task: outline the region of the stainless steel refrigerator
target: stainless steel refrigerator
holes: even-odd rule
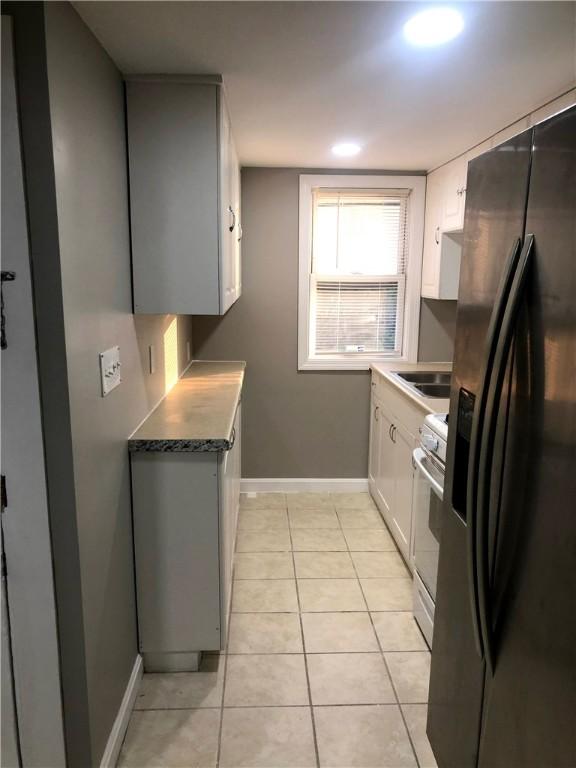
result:
[[[442,528],[433,641],[427,732],[440,768],[576,768],[576,108],[572,108],[521,134],[472,161],[469,166],[452,387]]]

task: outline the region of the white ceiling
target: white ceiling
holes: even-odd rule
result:
[[[242,165],[428,170],[457,155],[576,83],[576,2],[467,2],[458,4],[465,18],[465,31],[449,44],[433,49],[414,49],[402,39],[402,23],[427,3],[389,2],[75,2],[75,7],[124,73],[222,73],[225,82],[235,137]],[[365,148],[356,158],[335,158],[329,150],[333,142],[355,140]]]

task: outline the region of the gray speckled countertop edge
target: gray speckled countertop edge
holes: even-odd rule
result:
[[[218,439],[165,440],[143,439],[145,440],[129,440],[128,444],[130,452],[162,452],[166,453],[175,452],[218,452],[230,450],[234,441]]]

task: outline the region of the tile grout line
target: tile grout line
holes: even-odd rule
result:
[[[380,651],[381,657],[387,672],[389,678],[396,702],[413,754],[417,766],[420,766],[419,760],[416,751],[402,708],[397,690],[389,667],[386,659],[385,654],[373,621],[372,612],[368,609],[368,616]],[[360,578],[357,571],[355,563],[348,545],[348,541],[346,540],[350,557],[352,561],[365,602],[368,608],[368,604]]]
[[[301,605],[293,546],[292,534],[292,530],[290,526],[290,519],[288,506],[287,504],[286,513],[288,518],[289,528],[289,535],[291,546],[291,553],[294,572],[294,577],[298,608],[298,617],[300,628],[304,663],[311,720],[316,764],[317,768],[320,768],[320,761],[313,704],[312,699],[308,666],[307,660],[306,649],[303,626]]]
[[[379,654],[381,651],[343,651],[332,650],[328,651],[308,651],[307,654],[311,656],[328,654],[333,655],[343,654],[348,655],[361,654]],[[236,652],[227,654],[230,656],[243,656],[264,655],[268,656],[279,655],[283,655],[298,656],[303,654],[300,652],[291,652],[277,651],[275,652]],[[366,611],[351,611],[347,612],[333,611],[327,611],[323,612],[304,612],[308,615],[323,615],[327,613],[342,613],[355,614],[366,613]],[[385,652],[391,655],[399,653],[403,655],[413,653],[425,653],[425,651],[419,651],[414,650],[410,651],[391,651]],[[255,612],[249,612],[245,614],[235,614],[238,615],[254,615],[258,616],[268,612],[261,613]],[[274,614],[277,615],[298,615],[294,612],[291,614]],[[425,702],[403,702],[415,704]],[[200,707],[191,707],[195,709]]]
[[[310,708],[310,706],[305,704],[234,704],[236,705],[223,707],[227,710],[254,709],[301,709]],[[207,707],[193,706],[183,707],[151,707],[144,709],[133,710],[136,712],[191,712],[220,711],[220,706]],[[352,703],[338,704],[334,703],[326,704],[316,704],[312,706],[317,709],[336,708],[357,708],[380,707],[394,707],[398,705],[394,702],[388,703]],[[404,706],[425,706],[418,702],[405,702]],[[380,655],[380,652],[365,652],[364,655]],[[297,654],[301,656],[304,654]]]

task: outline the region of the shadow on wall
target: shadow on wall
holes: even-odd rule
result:
[[[456,325],[457,301],[427,299],[423,298],[421,302],[420,313],[420,331],[418,357],[419,362],[451,362],[453,358],[454,341]]]
[[[209,341],[215,331],[222,320],[222,318],[218,316],[202,316],[194,321],[195,345],[195,349],[200,349],[205,343]],[[234,310],[233,306],[230,311]]]

